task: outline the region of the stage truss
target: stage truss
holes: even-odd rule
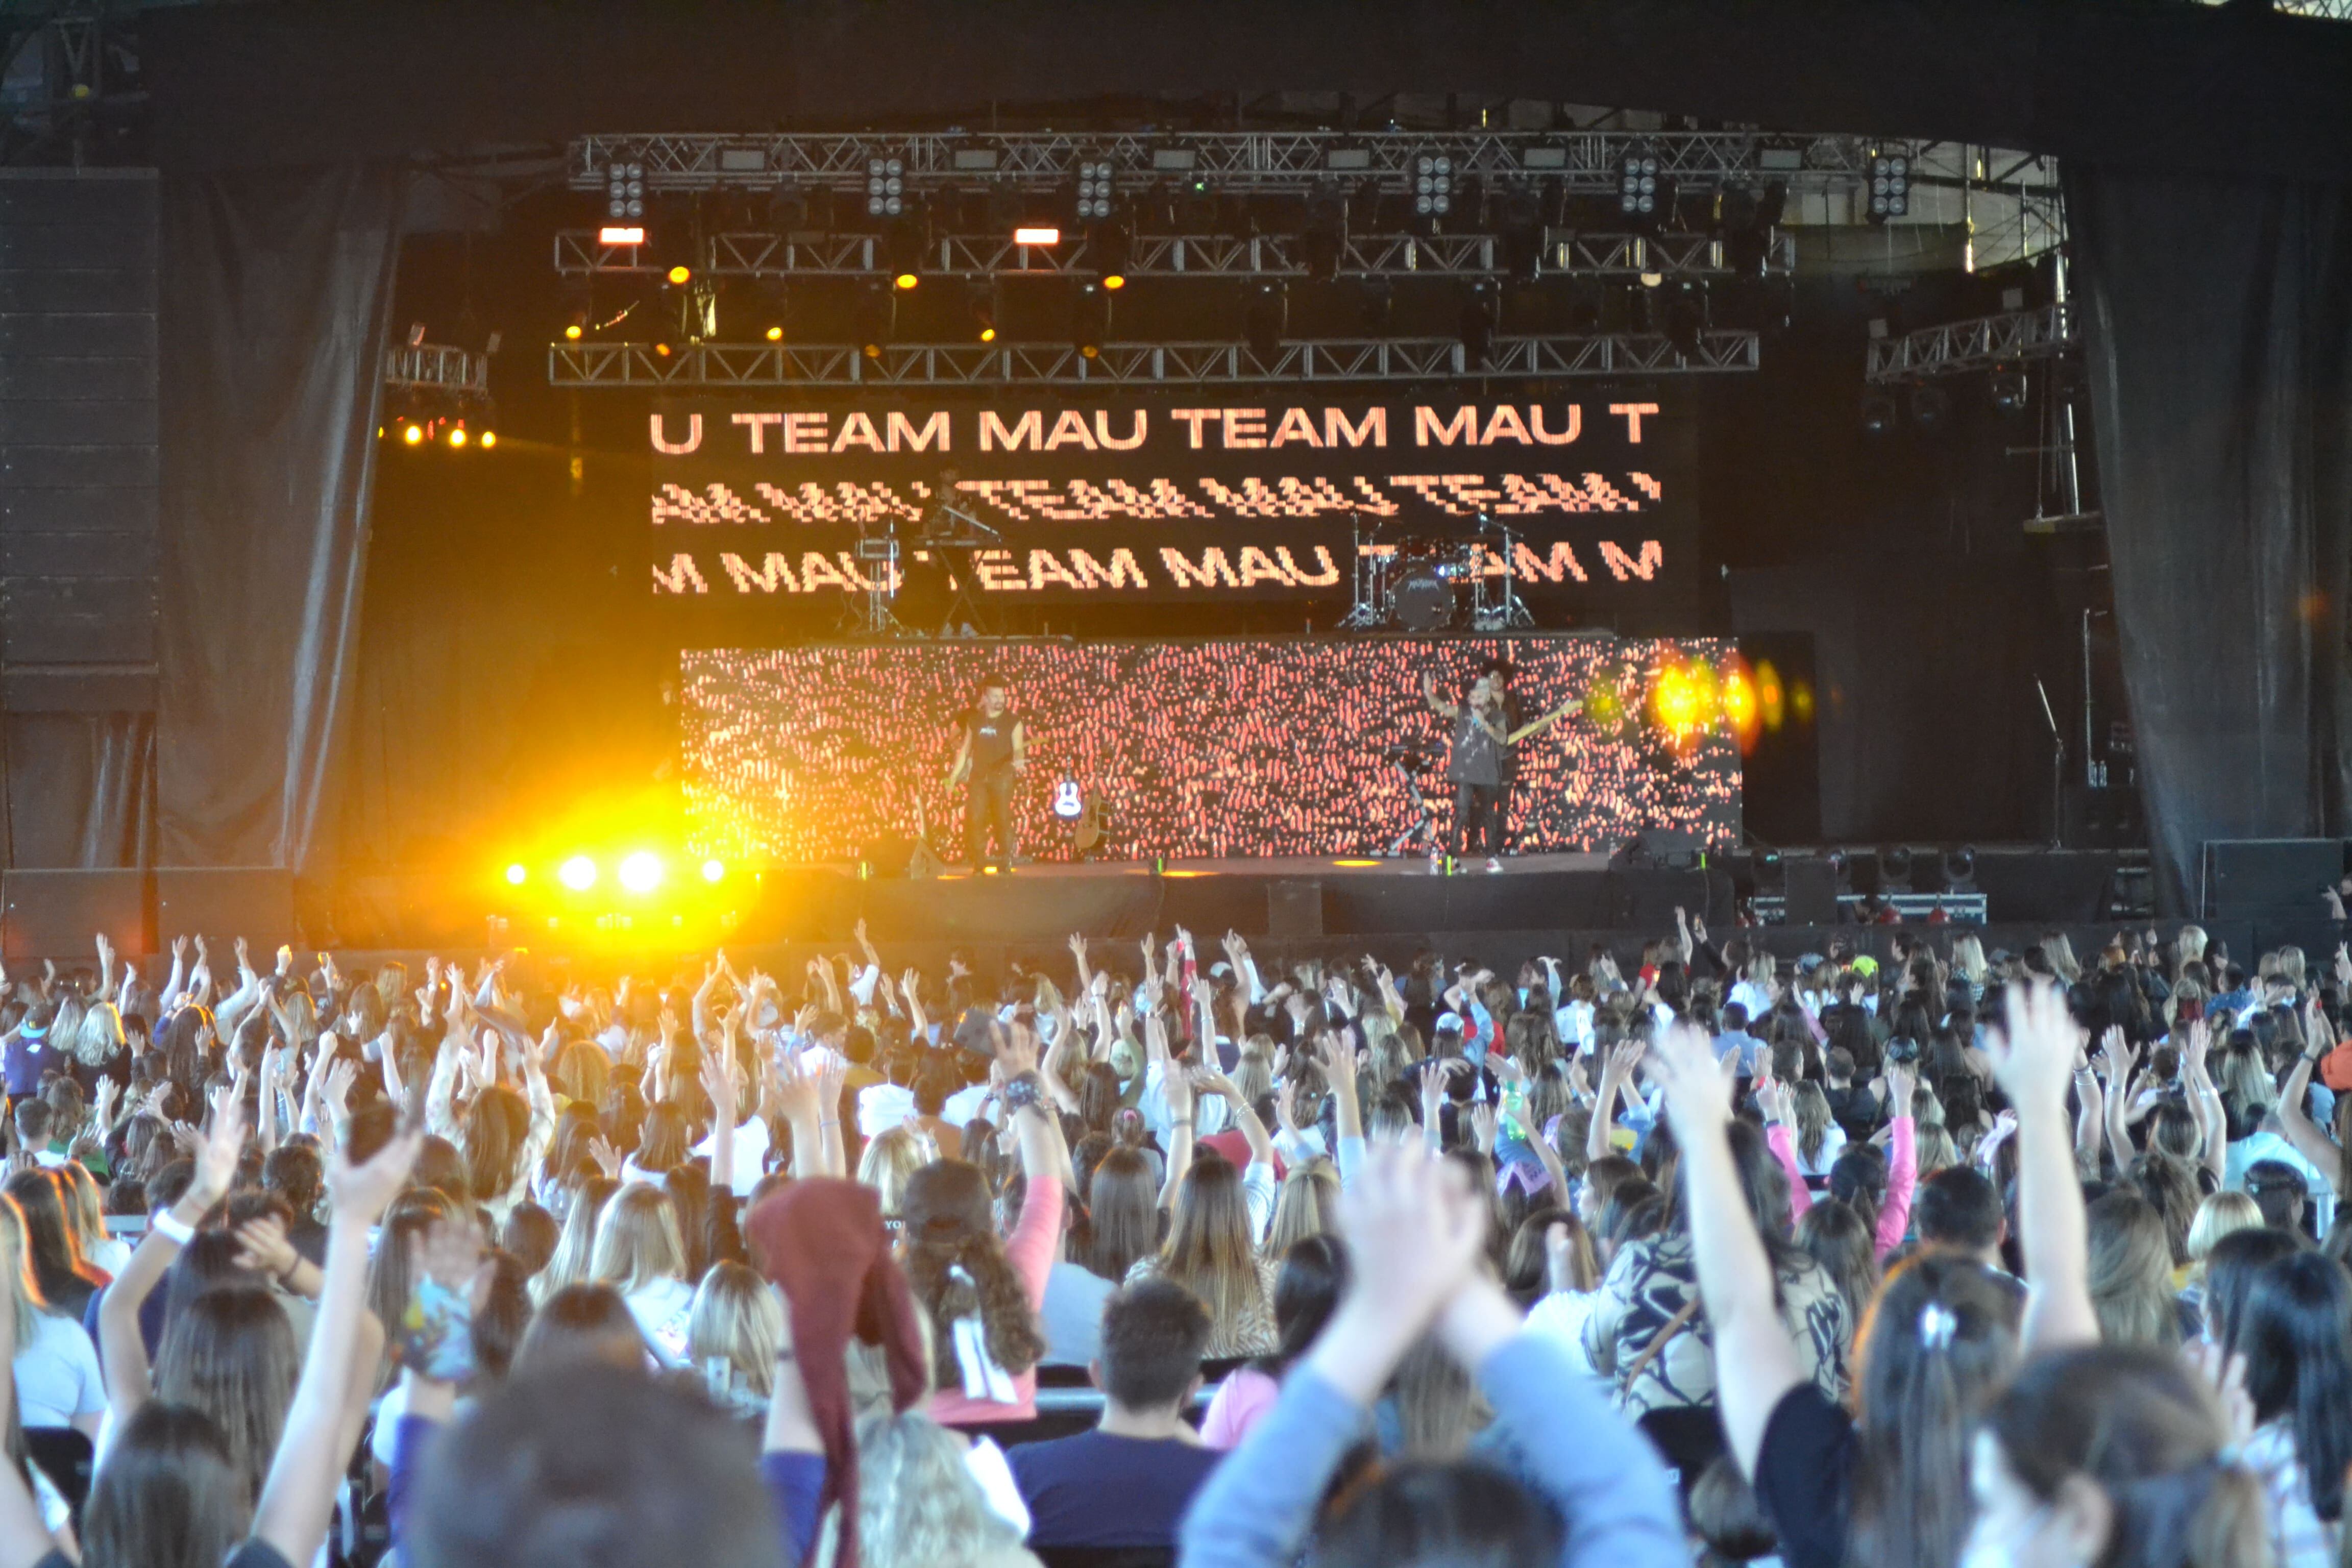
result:
[[[1054,385],[1102,387],[1220,384],[1457,381],[1483,377],[1570,377],[1649,376],[1753,372],[1759,365],[1759,341],[1754,331],[1702,331],[1686,355],[1662,335],[1627,333],[1494,338],[1482,364],[1454,338],[1301,341],[1263,353],[1244,342],[1105,344],[1093,358],[1068,345],[887,344],[873,357],[850,345],[691,343],[671,346],[640,342],[559,342],[550,346],[549,374],[553,385],[586,387],[963,386]]]

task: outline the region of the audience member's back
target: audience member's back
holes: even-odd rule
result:
[[[415,1568],[565,1568],[592,1562],[601,1568],[784,1568],[781,1523],[739,1426],[706,1403],[639,1376],[575,1360],[557,1373],[522,1377],[505,1385],[436,1445],[415,1505],[405,1551]]]

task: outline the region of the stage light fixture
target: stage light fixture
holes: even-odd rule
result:
[[[1910,850],[1906,846],[1890,846],[1881,848],[1878,857],[1880,893],[1906,893],[1912,890],[1913,861]]]
[[[1474,367],[1486,365],[1490,357],[1493,337],[1498,321],[1498,303],[1496,290],[1491,283],[1482,281],[1473,286],[1465,297],[1459,317],[1457,335],[1467,363]]]
[[[666,279],[672,287],[683,287],[690,281],[692,277],[691,268],[681,263],[673,265],[667,270]]]
[[[904,163],[902,159],[873,157],[868,160],[867,198],[866,212],[869,216],[898,216],[904,212]]]
[[[1269,356],[1278,353],[1286,327],[1287,310],[1287,290],[1278,282],[1263,282],[1253,287],[1245,305],[1244,322],[1244,340],[1255,353]]]
[[[715,884],[725,879],[726,869],[723,862],[716,858],[709,858],[703,862],[701,868],[701,876],[706,882]]]
[[[495,430],[486,428],[478,435],[478,443],[481,449],[488,450],[496,447],[498,438]]]
[[[1127,282],[1126,277],[1122,273],[1111,272],[1103,276],[1101,279],[1101,287],[1107,290],[1116,291],[1124,288]]]
[[[521,863],[509,864],[505,870],[505,879],[509,886],[521,886],[528,880],[528,868]]]
[[[645,215],[646,191],[643,164],[638,163],[616,163],[608,166],[606,173],[606,217],[615,222],[642,219]]]
[[[983,343],[994,342],[997,333],[995,323],[995,289],[992,281],[975,280],[967,286],[965,297],[966,307],[976,340]]]
[[[567,341],[576,342],[581,340],[584,331],[583,323],[576,321],[566,324],[563,334]]]
[[[447,443],[454,449],[461,449],[467,446],[468,438],[467,433],[462,423],[451,426],[446,435]]]
[[[1874,152],[1870,159],[1867,190],[1867,211],[1870,221],[1881,224],[1907,215],[1910,166],[1908,157],[1901,153],[1883,154]]]
[[[1619,209],[1622,216],[1632,219],[1654,216],[1658,211],[1660,190],[1660,164],[1654,153],[1628,152],[1621,163]]]
[[[1946,851],[1942,857],[1940,869],[1944,890],[1951,892],[1971,892],[1976,890],[1976,852],[1972,846],[1964,846]]]
[[[598,230],[598,244],[606,247],[636,247],[644,245],[646,233],[642,226],[606,226]]]
[[[673,352],[672,347],[667,342],[657,342],[654,346],[654,351],[657,357],[667,358],[671,356]]]
[[[1072,342],[1085,359],[1097,359],[1108,333],[1110,303],[1103,286],[1095,279],[1079,283],[1074,292],[1072,309]]]
[[[1989,377],[1989,388],[1992,403],[1996,410],[2005,415],[2018,414],[2026,411],[2030,401],[2030,383],[2024,369],[2012,365],[2002,365],[1995,369]]]
[[[574,856],[562,862],[558,870],[558,880],[566,888],[573,891],[584,891],[593,887],[598,879],[599,870],[594,859],[583,854]]]
[[[1864,393],[1861,411],[1862,426],[1866,435],[1875,437],[1884,436],[1893,431],[1897,424],[1897,411],[1894,399],[1882,391],[1874,390]]]
[[[649,851],[641,850],[632,853],[622,859],[617,869],[617,878],[625,890],[640,895],[648,894],[659,887],[664,878],[665,868],[659,857]]]
[[[784,335],[782,327],[778,324],[772,324],[766,328],[763,335],[768,342],[780,342]]]
[[[1914,424],[1923,431],[1937,430],[1945,424],[1950,412],[1950,399],[1943,388],[1931,383],[1922,383],[1912,389],[1909,401],[1909,414]]]
[[[1454,205],[1454,164],[1449,155],[1423,153],[1415,161],[1413,186],[1415,215],[1424,218],[1444,217],[1452,212]]]
[[[425,437],[425,433],[422,426],[415,423],[407,423],[402,427],[401,437],[404,444],[414,447],[422,444]]]
[[[1060,244],[1061,233],[1057,227],[1043,226],[1016,227],[1013,231],[1013,244],[1020,246],[1052,247]]]
[[[918,274],[910,271],[901,271],[893,278],[894,287],[900,291],[910,291],[919,287],[920,279]]]
[[[1087,159],[1079,164],[1075,214],[1081,223],[1104,219],[1109,216],[1113,187],[1114,169],[1110,160]]]

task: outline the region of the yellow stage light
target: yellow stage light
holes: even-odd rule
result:
[[[455,426],[449,431],[446,438],[449,445],[454,448],[461,448],[467,444],[467,433],[462,426]]]
[[[706,882],[716,883],[721,880],[725,874],[725,868],[722,862],[715,858],[705,860],[701,868],[702,877]]]
[[[570,341],[578,341],[583,336],[583,330],[581,324],[577,322],[567,323],[564,331],[565,338]]]
[[[911,291],[919,286],[919,276],[911,272],[903,272],[897,275],[894,280],[895,287],[901,291]]]
[[[563,886],[574,891],[583,891],[593,886],[598,878],[598,868],[593,859],[585,855],[577,855],[563,862],[558,872],[558,878]]]
[[[484,449],[493,448],[497,443],[497,437],[495,431],[486,429],[479,437],[478,444]]]
[[[663,864],[659,857],[649,851],[641,850],[629,855],[621,861],[617,870],[618,879],[624,888],[630,892],[642,895],[652,891],[661,884],[664,873]]]
[[[404,443],[413,446],[420,444],[425,438],[425,433],[421,426],[410,424],[404,427],[401,437]]]
[[[520,862],[507,866],[505,873],[505,879],[509,885],[520,886],[527,880],[528,873],[527,868]]]
[[[1108,290],[1117,290],[1124,288],[1127,280],[1122,274],[1113,273],[1105,276],[1101,280],[1102,287]]]
[[[671,266],[667,274],[667,281],[674,286],[683,286],[691,279],[691,270],[684,263]]]
[[[771,325],[766,330],[765,334],[767,341],[773,342],[782,341],[783,337],[783,330],[781,325]]]
[[[992,326],[982,327],[978,339],[984,343],[993,342],[996,337],[996,329]]]

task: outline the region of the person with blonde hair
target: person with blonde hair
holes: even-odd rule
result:
[[[1023,1532],[998,1512],[971,1469],[967,1450],[959,1437],[919,1410],[870,1416],[857,1426],[858,1504],[855,1524],[858,1568],[1038,1568],[1038,1559],[1023,1546]],[[838,1531],[837,1516],[829,1512],[814,1563],[833,1561]]]
[[[1833,1119],[1826,1093],[1819,1083],[1806,1079],[1794,1085],[1793,1108],[1795,1125],[1794,1147],[1801,1173],[1805,1176],[1825,1178],[1846,1146],[1847,1135]]]
[[[2224,1191],[2209,1195],[2200,1206],[2188,1233],[2189,1279],[2180,1299],[2204,1313],[2208,1267],[2214,1247],[2225,1237],[2239,1231],[2262,1228],[2265,1223],[2261,1209],[2252,1197],[2242,1191]]]
[[[902,1126],[887,1129],[868,1142],[859,1162],[856,1180],[877,1191],[885,1220],[895,1224],[901,1215],[908,1185],[917,1172],[938,1159],[938,1152],[929,1138],[912,1127]]]
[[[723,1260],[710,1268],[694,1294],[688,1328],[687,1354],[688,1362],[702,1373],[713,1401],[722,1408],[751,1419],[763,1414],[772,1393],[779,1355],[787,1348],[782,1304],[774,1288],[744,1264]]]
[[[590,1272],[595,1281],[610,1285],[623,1296],[649,1345],[670,1365],[684,1363],[694,1289],[685,1278],[687,1255],[674,1203],[666,1189],[633,1182],[615,1194],[598,1222]]]
[[[1279,1189],[1264,1251],[1270,1259],[1286,1258],[1294,1245],[1311,1237],[1329,1234],[1335,1227],[1339,1183],[1335,1166],[1320,1158],[1290,1166]]]
[[[2135,1191],[2117,1189],[2100,1197],[2087,1208],[2088,1285],[2102,1339],[2109,1346],[2177,1347],[2183,1338],[2181,1310],[2172,1283],[2172,1258],[2163,1219],[2155,1207]]]
[[[0,1268],[7,1275],[14,1347],[13,1369],[21,1423],[29,1427],[73,1427],[95,1439],[103,1423],[107,1408],[106,1392],[95,1348],[81,1324],[48,1307],[40,1297],[29,1268],[23,1218],[14,1200],[0,1194]]]
[[[534,1306],[542,1306],[557,1292],[572,1285],[589,1282],[597,1226],[606,1205],[619,1189],[619,1184],[603,1176],[587,1176],[576,1183],[554,1250],[541,1270],[530,1279],[530,1289]]]
[[[1207,1353],[1210,1359],[1269,1354],[1279,1339],[1273,1310],[1277,1270],[1274,1258],[1260,1256],[1252,1242],[1253,1225],[1241,1172],[1221,1158],[1191,1166],[1178,1184],[1168,1235],[1159,1253],[1138,1259],[1124,1281],[1130,1286],[1151,1278],[1167,1278],[1192,1291],[1209,1307],[1213,1325]]]

